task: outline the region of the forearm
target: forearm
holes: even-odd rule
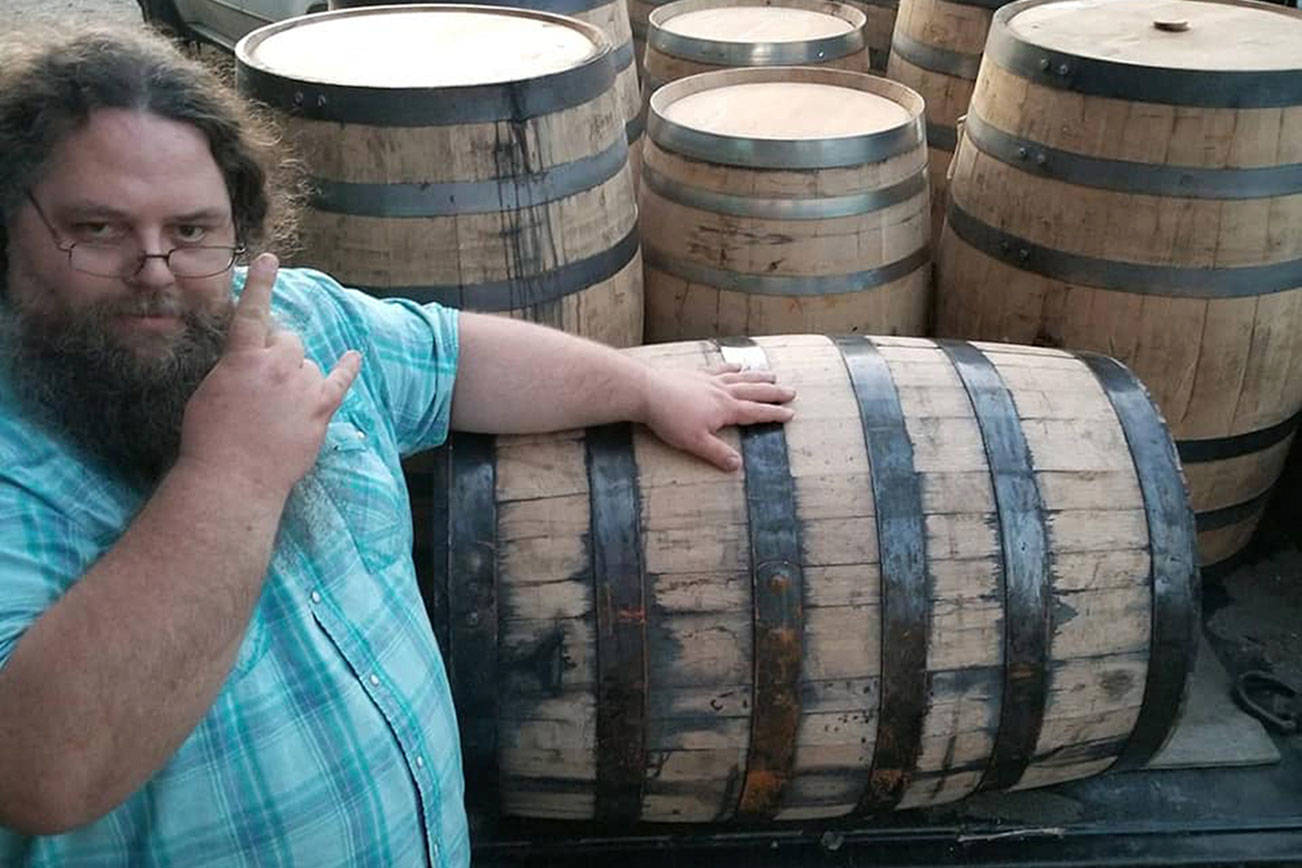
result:
[[[169,759],[207,711],[229,672],[262,584],[285,497],[224,474],[182,463],[168,475],[122,537],[65,596],[36,621],[18,643],[0,678],[0,822],[30,831],[52,831],[94,820],[125,799]]]
[[[454,429],[500,433],[528,433],[599,424],[616,420],[645,420],[648,383],[654,372],[645,364],[610,347],[521,321],[501,317],[464,313],[460,315],[460,357],[450,420]]]

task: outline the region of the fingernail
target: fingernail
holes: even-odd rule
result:
[[[728,458],[728,465],[729,469],[735,471],[740,469],[742,462],[740,456],[733,454]]]

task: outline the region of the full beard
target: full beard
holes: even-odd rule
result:
[[[215,311],[181,310],[172,298],[114,299],[83,310],[51,312],[22,311],[0,301],[0,361],[19,399],[35,413],[41,423],[62,433],[67,439],[131,483],[151,486],[173,465],[179,450],[184,412],[189,399],[222,354],[233,313],[233,302]],[[180,315],[185,329],[164,349],[146,352],[123,345],[112,333],[113,319],[122,315]]]

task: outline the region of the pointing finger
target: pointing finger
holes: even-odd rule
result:
[[[342,402],[345,395],[356,379],[360,370],[362,359],[361,354],[355,350],[349,350],[340,359],[322,383],[321,388],[322,412],[328,416],[332,416]]]
[[[227,352],[248,349],[260,349],[266,345],[270,327],[270,304],[273,286],[278,268],[278,260],[272,254],[261,254],[249,266],[243,291],[236,307],[226,343]]]

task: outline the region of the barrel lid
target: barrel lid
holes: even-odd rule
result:
[[[715,71],[688,77],[660,88],[652,97],[648,127],[652,140],[667,150],[713,162],[761,168],[823,168],[876,162],[918,148],[923,141],[922,98],[903,85],[867,74],[827,68],[758,67]]]
[[[591,100],[613,85],[614,74],[610,40],[596,27],[574,19],[534,10],[468,5],[423,5],[358,8],[309,15],[277,22],[251,32],[236,45],[237,79],[241,92],[283,110],[314,119],[399,126],[523,119],[557,111]]]
[[[519,10],[451,7],[364,9],[361,14],[307,16],[297,20],[297,26],[279,29],[247,44],[247,62],[272,72],[305,80],[350,85],[393,88],[453,86],[498,83],[536,77],[569,69],[598,54],[598,48],[588,34],[563,22],[519,14]]]
[[[1246,0],[1022,0],[997,11],[986,47],[986,57],[1007,70],[1045,86],[1131,101],[1225,108],[1277,107],[1302,104],[1302,12]]]
[[[1031,7],[1010,18],[1009,27],[1018,38],[1037,45],[1082,56],[1157,67],[1226,71],[1233,70],[1302,69],[1302,20],[1283,15],[1264,5],[1247,5],[1189,0],[1063,0]]]
[[[867,22],[865,13],[847,4],[828,0],[678,0],[655,9],[648,17],[648,44],[657,51],[679,58],[720,66],[773,66],[823,63],[862,51],[866,43],[865,31]]]

